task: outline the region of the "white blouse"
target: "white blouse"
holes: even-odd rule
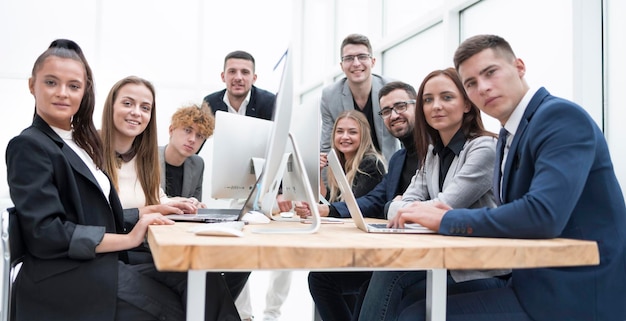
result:
[[[121,168],[118,171],[118,185],[119,189],[118,193],[123,209],[134,208],[140,208],[146,206],[146,201],[143,189],[137,175],[136,168],[136,160],[137,156],[136,156],[126,163],[122,162]],[[160,203],[165,204],[170,202],[162,188],[159,189]]]
[[[97,168],[95,164],[91,158],[86,151],[77,145],[73,140],[72,135],[72,131],[64,130],[56,127],[50,126],[64,141],[81,159],[84,163],[89,169],[96,180],[107,201],[109,201],[109,197],[111,189],[111,185],[109,180],[107,176],[103,173],[101,169]]]

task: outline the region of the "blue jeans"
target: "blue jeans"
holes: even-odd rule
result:
[[[510,321],[532,321],[520,304],[516,296],[512,287],[508,286],[507,287],[462,294],[452,295],[447,297],[446,313],[446,321],[499,321],[503,320]],[[421,301],[411,305],[402,312],[398,320],[403,321],[418,321],[425,320],[425,301]]]
[[[401,312],[416,302],[425,300],[426,292],[426,271],[384,271],[382,272],[374,272],[371,278],[362,306],[359,320],[375,321],[382,320],[397,320]],[[490,278],[466,281],[457,283],[448,274],[447,285],[447,291],[448,295],[505,287],[507,283],[506,279],[496,278]]]
[[[308,277],[309,289],[314,302],[322,320],[327,321],[348,321],[357,319],[361,301],[372,272],[311,272]]]

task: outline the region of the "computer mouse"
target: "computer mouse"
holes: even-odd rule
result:
[[[280,212],[280,217],[283,218],[292,218],[294,215],[294,213],[292,212]]]
[[[266,215],[261,212],[257,211],[250,211],[243,215],[243,216],[241,220],[250,224],[266,224],[270,222],[270,220]]]

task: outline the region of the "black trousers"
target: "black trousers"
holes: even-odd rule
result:
[[[131,265],[119,262],[118,293],[118,304],[116,314],[116,320],[141,321],[163,320],[174,321],[185,321],[185,315],[187,292],[187,273],[177,272],[158,272],[154,265],[150,263]],[[206,289],[205,320],[210,321],[239,321],[239,316],[225,278],[221,273],[207,273],[206,280]],[[244,275],[230,277],[234,286],[242,282]]]

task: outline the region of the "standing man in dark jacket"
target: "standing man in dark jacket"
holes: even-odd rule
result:
[[[203,99],[203,107],[209,106],[214,114],[219,110],[236,114],[264,119],[272,120],[275,107],[276,95],[272,93],[254,86],[257,76],[255,72],[255,60],[252,55],[244,51],[234,51],[226,55],[224,62],[224,68],[221,77],[227,88],[210,94]],[[276,320],[280,314],[280,309],[288,293],[291,281],[291,271],[273,271],[270,276],[269,286],[266,297],[266,307],[264,311],[264,320]],[[252,320],[252,314],[248,286],[246,286],[236,303],[243,320]]]
[[[272,120],[275,104],[276,95],[272,93],[254,86],[257,76],[255,73],[255,61],[252,55],[244,51],[233,51],[225,56],[224,69],[221,75],[221,79],[226,85],[226,89],[221,90],[208,95],[203,99],[203,104],[209,104],[214,115],[219,110],[268,120]]]

